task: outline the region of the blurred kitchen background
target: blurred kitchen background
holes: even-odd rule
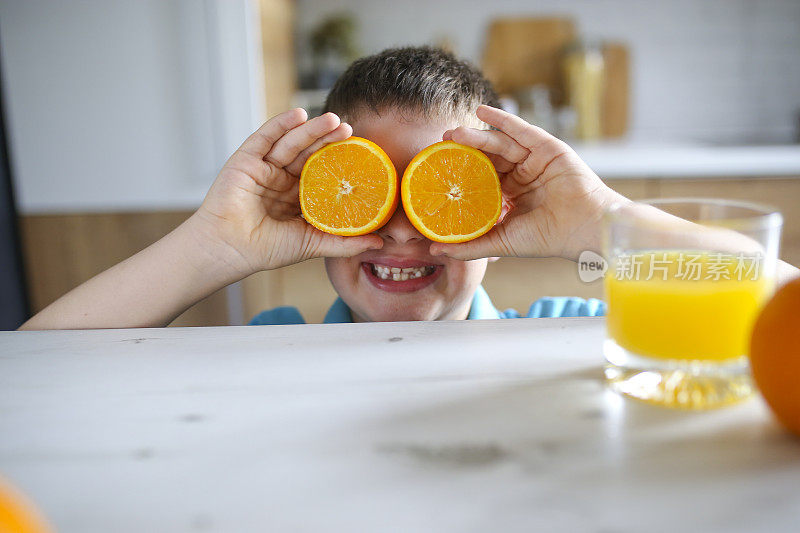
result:
[[[782,258],[800,265],[800,3],[796,0],[566,0],[425,1],[305,0],[0,0],[0,55],[2,102],[0,260],[3,301],[2,328],[17,327],[27,312],[35,312],[76,285],[160,238],[187,217],[199,204],[225,159],[265,118],[296,105],[318,110],[332,81],[351,59],[397,45],[431,44],[445,47],[481,66],[505,96],[503,105],[567,140],[609,185],[630,197],[707,196],[754,200],[780,206],[785,216]],[[318,260],[257,274],[202,301],[176,320],[175,325],[242,324],[261,309],[287,304],[297,305],[309,321],[319,321],[335,296]],[[547,295],[602,296],[601,282],[580,283],[575,265],[559,259],[503,259],[491,265],[485,284],[497,307],[524,310],[536,298]]]

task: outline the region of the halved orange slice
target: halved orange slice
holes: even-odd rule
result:
[[[329,144],[311,155],[302,169],[299,187],[301,210],[306,221],[318,229],[335,235],[352,236],[367,234],[383,226],[392,217],[398,202],[397,185],[397,173],[391,160],[381,148],[371,141],[358,137],[351,137],[346,140]]]
[[[474,239],[488,232],[498,220],[501,213],[501,191],[497,172],[488,157],[479,150],[450,141],[444,141],[429,146],[416,155],[407,167],[401,181],[401,194],[403,207],[410,222],[428,239],[439,242],[456,243]]]

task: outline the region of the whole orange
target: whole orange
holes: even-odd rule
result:
[[[9,483],[0,478],[0,533],[48,533],[53,531],[29,499]]]
[[[781,287],[762,310],[753,328],[750,351],[751,367],[754,379],[766,401],[777,417],[788,429],[800,436],[800,277]]]

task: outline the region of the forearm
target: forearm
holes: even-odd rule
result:
[[[22,325],[20,329],[79,329],[102,328],[164,327],[190,306],[219,289],[249,274],[234,255],[207,238],[198,217],[193,216],[163,238],[135,255],[98,275],[63,296]]]
[[[662,230],[658,236],[660,245],[676,249],[697,249],[728,250],[732,253],[745,252],[764,253],[763,245],[749,236],[723,227],[704,226],[682,219],[650,206],[627,207],[626,216],[633,220],[639,218],[643,224],[650,224]],[[800,275],[800,269],[778,258],[774,274],[778,286]],[[609,195],[605,196],[604,210],[615,204],[632,202],[618,193],[616,198]],[[595,231],[589,242],[597,249],[601,246],[600,232]]]
[[[606,186],[602,185],[588,197],[586,204],[580,208],[582,223],[566,240],[558,256],[577,262],[582,252],[591,251],[599,254],[603,254],[604,213],[614,205],[633,203],[632,201],[621,194]]]

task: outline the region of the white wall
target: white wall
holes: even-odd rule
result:
[[[251,74],[258,38],[253,32],[251,5],[247,0],[90,0],[65,2],[60,0],[0,0],[0,45],[12,160],[18,202],[22,213],[188,208],[198,205],[222,163],[261,118],[261,96]]]
[[[800,0],[561,0],[557,2],[542,0],[407,0],[402,2],[381,0],[297,0],[297,18],[301,36],[328,14],[345,11],[356,14],[360,23],[360,38],[364,53],[371,53],[390,46],[431,42],[445,35],[454,41],[460,54],[479,63],[486,26],[492,17],[523,15],[564,15],[574,17],[585,36],[626,41],[632,49],[634,64],[632,138],[646,140],[696,139],[729,142],[792,142],[800,117]]]

